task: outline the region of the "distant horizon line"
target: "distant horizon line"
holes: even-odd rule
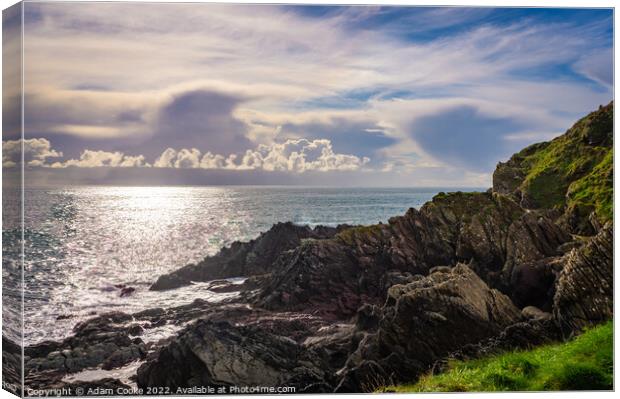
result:
[[[491,187],[475,186],[454,186],[448,185],[434,186],[426,185],[400,186],[388,185],[384,186],[370,185],[339,186],[335,185],[309,185],[287,184],[214,184],[147,184],[143,185],[139,184],[119,184],[93,183],[91,184],[75,184],[53,185],[25,185],[25,189],[32,188],[52,188],[75,187],[121,187],[125,188],[130,187],[145,188],[149,187],[153,188],[176,187],[228,187],[232,188],[236,187],[245,188],[291,188],[342,189],[428,189],[439,190],[443,189],[460,190],[464,189],[471,190],[477,190],[486,191]],[[8,188],[4,183],[3,188]]]

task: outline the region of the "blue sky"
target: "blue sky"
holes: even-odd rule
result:
[[[324,181],[333,184],[433,186],[488,186],[495,165],[526,145],[561,135],[575,120],[613,98],[613,15],[610,9],[382,7],[351,7],[185,4],[60,3],[27,3],[25,20],[26,140],[28,167],[48,173],[91,173],[93,168],[174,169],[203,176],[228,174],[232,182],[273,183],[273,176],[288,176],[283,181],[301,184]],[[4,127],[4,166],[12,165],[17,132]]]

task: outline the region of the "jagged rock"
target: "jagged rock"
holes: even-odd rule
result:
[[[321,226],[312,229],[307,226],[298,226],[288,222],[275,224],[272,228],[255,239],[245,243],[235,242],[229,247],[223,249],[216,255],[205,259],[196,265],[192,264],[184,267],[169,274],[160,276],[156,282],[151,286],[150,290],[163,290],[176,288],[189,284],[193,281],[206,281],[234,277],[246,277],[264,274],[270,271],[271,265],[280,253],[295,248],[305,239],[330,238],[347,226],[340,226],[336,228]]]
[[[258,325],[236,326],[224,321],[201,320],[188,328],[172,342],[157,353],[155,359],[139,367],[137,382],[139,387],[166,386],[173,390],[197,386],[264,386],[268,387],[293,386],[305,391],[311,386],[320,387],[325,383],[326,373],[329,369],[322,358],[316,353],[305,348],[290,338],[266,332]]]
[[[308,309],[325,317],[344,318],[353,315],[360,306],[364,303],[377,301],[376,297],[371,297],[374,293],[378,294],[381,290],[379,286],[365,285],[366,291],[362,292],[359,287],[367,282],[377,284],[381,274],[381,270],[366,269],[376,278],[361,275],[358,265],[348,254],[347,246],[333,240],[320,240],[306,243],[279,258],[275,265],[273,276],[261,292],[257,302],[260,306],[273,310],[285,310],[292,311]]]
[[[521,316],[520,312],[512,303],[508,297],[489,287],[466,265],[460,263],[449,272],[439,271],[423,279],[404,285],[397,285],[390,288],[387,301],[382,310],[382,316],[376,332],[368,334],[361,340],[357,349],[350,357],[343,372],[339,388],[354,392],[362,391],[376,381],[362,379],[369,367],[375,372],[383,370],[382,374],[372,374],[377,381],[401,382],[414,380],[416,376],[428,369],[435,361],[464,346],[497,335],[508,326],[518,321]]]
[[[473,269],[490,285],[501,290],[508,295],[512,295],[512,289],[511,280],[515,266],[525,263],[535,262],[547,257],[559,255],[558,246],[571,239],[570,235],[542,213],[526,211],[520,207],[513,201],[504,196],[496,194],[492,197],[493,202],[485,207],[483,211],[473,215],[471,221],[460,229],[456,250],[458,258],[462,261],[474,260]],[[548,285],[542,289],[545,293],[550,289]],[[537,304],[525,302],[519,305]]]
[[[122,366],[136,360],[145,358],[147,351],[145,344],[138,338],[130,338],[131,331],[135,331],[135,325],[127,324],[133,319],[131,315],[120,312],[111,312],[77,324],[74,328],[74,335],[59,342],[47,341],[32,345],[24,348],[25,377],[30,381],[46,381],[51,385],[65,386],[60,381],[66,374],[78,372],[87,368],[100,367],[104,369],[110,369]]]
[[[270,309],[293,310],[298,311],[306,307],[311,307],[322,314],[342,318],[350,317],[365,303],[377,304],[383,301],[388,287],[400,281],[412,281],[426,274],[435,267],[455,264],[460,261],[471,262],[473,269],[491,286],[512,296],[511,280],[515,266],[525,263],[531,263],[560,254],[557,249],[562,244],[572,239],[568,233],[555,224],[541,212],[527,212],[508,197],[494,193],[441,193],[419,210],[411,209],[404,216],[391,218],[387,224],[345,229],[331,239],[306,241],[294,250],[283,253],[273,264],[260,292],[252,302]],[[523,290],[517,290],[520,306],[533,305],[546,307],[552,297],[553,278],[546,277],[536,284],[527,284],[528,295],[523,295]],[[518,270],[515,278],[520,278],[525,274]],[[530,281],[525,275],[523,285]]]
[[[613,317],[613,225],[609,223],[584,246],[571,251],[567,256],[566,264],[559,277],[554,298],[553,314],[567,336],[578,331],[586,326],[603,322]]]
[[[355,318],[355,324],[357,329],[361,331],[376,331],[379,325],[383,313],[381,307],[374,305],[366,304],[359,308]]]

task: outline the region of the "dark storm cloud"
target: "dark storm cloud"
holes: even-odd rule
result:
[[[144,136],[135,132],[146,129],[145,115],[149,109],[143,104],[130,105],[116,104],[109,105],[100,103],[96,97],[91,95],[87,97],[69,92],[70,94],[49,97],[33,94],[26,94],[24,105],[24,138],[43,138],[47,139],[68,158],[76,158],[84,149],[95,148],[106,151],[124,150],[129,146],[136,146],[144,140]]]
[[[413,139],[427,152],[436,158],[444,160],[449,164],[466,167],[476,171],[484,171],[491,170],[499,160],[503,159],[512,152],[504,136],[521,131],[524,127],[520,122],[509,118],[486,115],[481,113],[475,108],[471,106],[458,106],[433,115],[424,116],[416,120],[411,126],[411,134]]]
[[[15,139],[21,137],[21,119],[22,115],[21,110],[21,75],[22,71],[21,56],[21,3],[4,10],[2,14],[2,82],[3,80],[2,131],[3,139]]]
[[[69,158],[76,158],[82,150],[94,148],[105,151],[119,151],[144,154],[148,159],[154,159],[168,148],[194,148],[220,154],[240,153],[255,146],[245,135],[248,129],[247,125],[233,116],[234,109],[246,99],[241,97],[208,90],[199,89],[176,93],[167,101],[136,101],[130,98],[119,102],[109,101],[107,97],[115,94],[105,92],[84,94],[80,91],[71,91],[59,96],[26,95],[25,124],[26,137],[47,138]]]
[[[197,148],[204,151],[223,154],[237,153],[254,147],[253,143],[244,136],[247,132],[247,125],[234,117],[232,114],[235,109],[244,99],[236,96],[205,90],[194,90],[177,95],[174,99],[159,110],[157,120],[154,127],[154,136],[143,144],[141,148],[142,153],[147,157],[161,154],[167,148]]]
[[[3,140],[14,140],[21,137],[21,116],[22,107],[21,96],[13,96],[3,95],[2,110],[2,134]]]

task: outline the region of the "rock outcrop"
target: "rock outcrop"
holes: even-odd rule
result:
[[[116,368],[145,357],[147,352],[146,346],[140,338],[132,337],[128,328],[118,325],[132,320],[132,316],[119,312],[106,314],[79,324],[74,328],[74,335],[60,342],[46,341],[36,345],[24,347],[26,378],[26,382],[30,388],[41,387],[41,376],[45,376],[46,386],[53,381],[58,381],[67,374],[77,372],[88,368],[99,367],[103,369],[109,369]]]
[[[197,264],[191,264],[169,274],[160,276],[156,282],[151,286],[151,290],[163,290],[177,288],[189,284],[193,281],[206,281],[225,278],[254,276],[264,274],[269,272],[273,263],[280,253],[296,248],[303,240],[313,238],[329,238],[347,226],[340,226],[336,228],[318,226],[313,229],[306,226],[298,226],[288,222],[275,224],[270,230],[262,234],[257,238],[248,242],[235,242],[229,247],[224,248],[214,256],[206,258]]]
[[[225,321],[202,320],[187,328],[177,339],[159,352],[154,360],[142,366],[138,371],[138,385],[143,388],[165,386],[175,391],[179,388],[186,388],[207,386],[218,387],[240,386],[283,387],[295,387],[297,392],[320,391],[329,386],[324,380],[331,377],[327,373],[330,369],[326,364],[326,360],[317,353],[304,347],[291,338],[269,332],[257,325],[249,325],[237,326]]]
[[[566,336],[580,331],[583,327],[603,322],[613,318],[613,227],[609,222],[596,236],[592,237],[586,245],[578,249],[574,249],[568,254],[565,265],[560,274],[554,299],[554,315]]]
[[[337,389],[348,392],[367,391],[379,382],[404,381],[428,369],[435,361],[467,344],[472,344],[496,335],[522,318],[521,311],[513,305],[507,296],[489,287],[466,265],[460,264],[453,268],[438,268],[428,276],[409,276],[409,283],[393,285],[388,291],[388,299],[384,306],[364,305],[355,318],[355,324],[334,324],[332,319],[300,317],[301,314],[289,313],[274,326],[274,316],[282,313],[268,311],[257,316],[225,317],[223,313],[211,315],[189,326],[173,341],[158,351],[138,371],[138,386],[143,387],[166,385],[174,389],[208,385],[213,386],[292,386],[299,392],[329,392]]]
[[[560,255],[559,247],[571,239],[570,235],[542,212],[526,211],[508,197],[499,194],[483,193],[441,193],[419,210],[411,209],[404,216],[391,218],[387,224],[345,229],[331,239],[305,241],[294,250],[283,253],[275,262],[261,292],[255,300],[256,304],[270,309],[295,310],[311,307],[324,314],[331,314],[339,318],[352,316],[359,307],[366,303],[382,303],[389,285],[384,283],[397,275],[426,275],[433,267],[471,261],[472,268],[491,286],[509,295],[516,294],[520,306],[533,305],[549,309],[553,295],[554,275],[549,257]],[[533,264],[532,271],[514,268],[525,263]]]
[[[337,390],[344,392],[358,392],[371,388],[374,383],[382,384],[409,381],[429,369],[435,361],[468,344],[473,344],[498,334],[508,326],[521,320],[521,313],[504,294],[490,288],[466,265],[460,264],[449,270],[440,270],[406,285],[394,285],[388,292],[387,301],[380,311],[376,330],[369,330],[357,349],[349,358],[345,368],[341,372],[343,377]],[[366,376],[365,370],[375,370]]]

